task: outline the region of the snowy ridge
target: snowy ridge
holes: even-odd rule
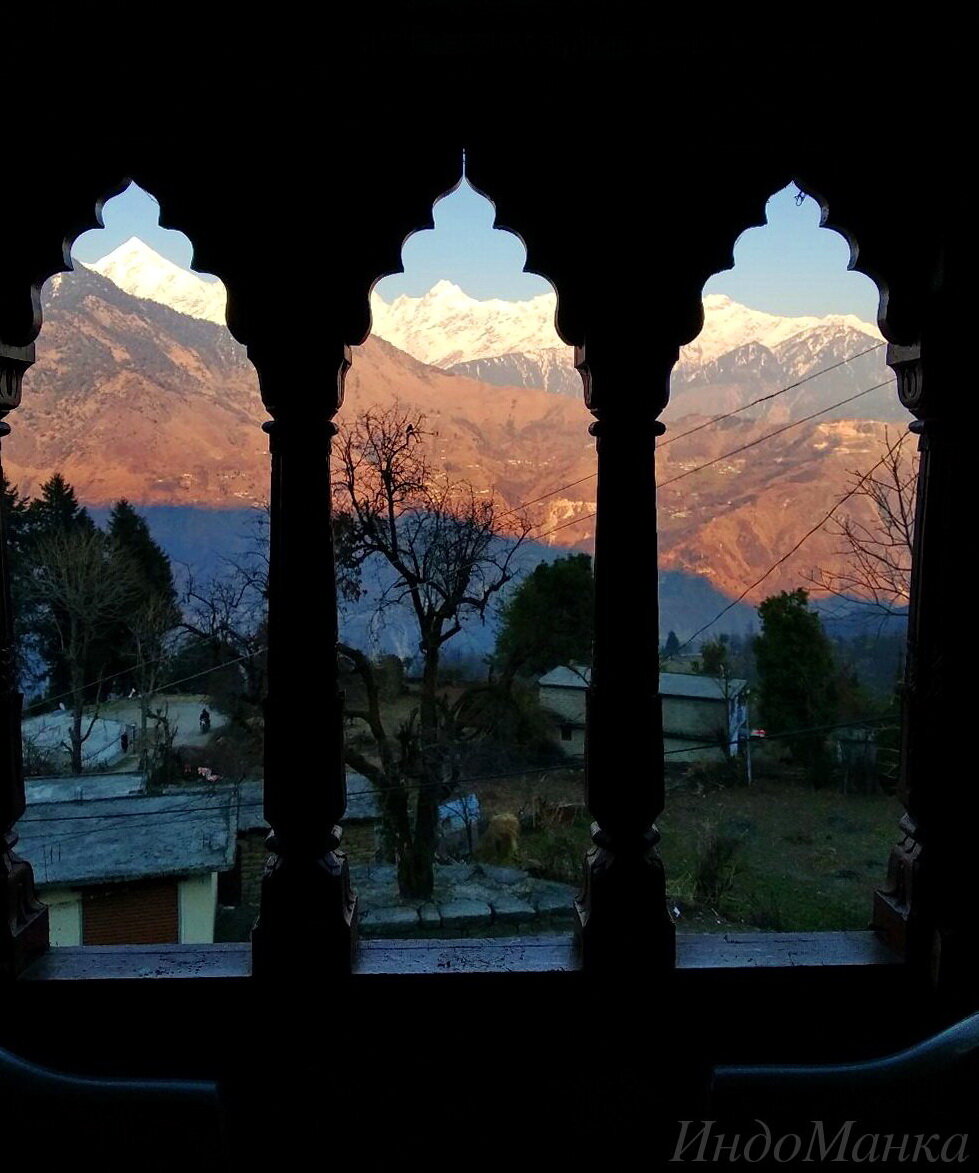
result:
[[[374,333],[422,362],[444,368],[460,362],[496,357],[500,355],[563,346],[554,326],[556,296],[548,292],[526,301],[512,302],[496,299],[481,301],[471,298],[459,286],[442,279],[427,294],[417,298],[402,296],[388,304],[375,293],[370,297]]]
[[[745,307],[725,295],[709,294],[704,297],[705,324],[699,336],[681,350],[680,365],[699,366],[752,342],[757,342],[771,350],[793,337],[815,329],[834,328],[838,331],[848,329],[866,335],[873,341],[880,341],[881,336],[877,328],[853,315],[840,315],[784,317]]]
[[[219,281],[208,281],[162,257],[138,237],[132,237],[112,252],[86,267],[103,276],[125,292],[135,297],[159,303],[189,316],[225,325],[227,297],[224,285]]]
[[[422,297],[401,296],[389,304],[376,294],[372,295],[373,332],[423,362],[445,368],[508,356],[526,355],[540,358],[540,351],[549,353],[551,363],[557,347],[568,356],[560,365],[571,369],[570,348],[565,348],[554,327],[555,294],[543,294],[529,301],[475,300],[451,282],[442,280]],[[770,351],[801,335],[817,330],[823,342],[833,335],[852,331],[879,342],[877,327],[852,315],[840,315],[784,317],[748,308],[723,295],[709,294],[704,298],[705,324],[701,334],[681,351],[680,367],[698,368],[750,343],[759,343]]]
[[[548,292],[526,301],[476,300],[449,280],[441,280],[421,297],[402,296],[389,303],[372,293],[373,333],[426,364],[444,368],[506,357],[510,361],[523,355],[533,365],[550,368],[549,379],[558,378],[553,368],[563,366],[572,382],[571,349],[563,344],[555,329],[556,295]],[[854,332],[868,338],[868,345],[881,339],[877,327],[852,315],[784,317],[748,308],[721,294],[710,294],[704,297],[705,325],[700,335],[680,352],[679,370],[702,367],[753,342],[791,358],[788,365],[801,368],[832,340]],[[160,303],[178,312],[223,325],[226,321],[226,292],[222,282],[205,279],[168,261],[137,237],[133,237],[88,267],[132,296]],[[525,385],[533,385],[527,376],[519,380]]]

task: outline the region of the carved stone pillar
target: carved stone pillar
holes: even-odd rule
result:
[[[0,517],[0,886],[4,894],[4,915],[0,933],[0,977],[14,977],[32,960],[48,948],[48,910],[37,900],[32,867],[13,852],[18,838],[13,827],[26,809],[21,754],[21,730],[22,698],[18,686],[6,542]],[[34,346],[12,347],[0,343],[0,441],[11,432],[3,417],[20,404],[22,375],[34,361]]]
[[[642,974],[671,967],[675,959],[675,928],[667,909],[663,866],[656,847],[660,836],[654,824],[664,805],[664,781],[658,652],[659,634],[654,441],[666,428],[655,418],[665,402],[665,387],[674,354],[665,366],[664,395],[642,399],[636,396],[635,371],[589,360],[585,372],[588,404],[597,420],[589,429],[596,438],[598,468],[595,555],[595,637],[591,678],[587,701],[586,762],[586,803],[595,820],[592,829],[593,846],[586,855],[583,893],[577,902],[582,963],[587,971]],[[601,378],[623,394],[619,399],[594,394]]]
[[[271,439],[271,492],[268,645],[268,691],[265,709],[265,816],[272,829],[269,841],[271,853],[263,881],[259,920],[253,932],[254,972],[259,976],[279,976],[293,980],[349,973],[354,943],[356,900],[350,889],[347,861],[339,846],[346,802],[341,694],[337,682],[337,596],[331,523],[330,448],[335,429],[326,406],[311,399],[299,405],[269,407],[275,419],[264,426]]]
[[[889,347],[888,362],[896,372],[902,403],[918,417],[909,427],[919,438],[919,460],[906,663],[902,697],[902,730],[899,794],[907,812],[901,821],[902,840],[891,853],[886,887],[875,894],[874,925],[962,1011],[979,1006],[979,944],[976,929],[975,837],[979,834],[979,800],[969,753],[969,732],[975,718],[972,689],[964,687],[968,665],[968,602],[973,586],[963,570],[962,552],[969,540],[960,523],[968,518],[966,494],[974,493],[967,472],[975,460],[965,451],[973,430],[956,423],[953,407],[962,372],[954,366],[961,345],[941,319],[917,347]]]

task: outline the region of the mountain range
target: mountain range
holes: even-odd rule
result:
[[[143,506],[233,510],[266,500],[268,457],[256,373],[223,324],[224,287],[174,266],[135,238],[95,264],[52,279],[44,290],[44,326],[3,456],[8,477],[29,495],[56,469],[62,472],[88,504],[104,505],[124,496]],[[697,575],[729,598],[738,595],[841,498],[856,472],[873,464],[886,434],[907,418],[891,388],[865,394],[808,422],[796,422],[889,377],[875,328],[852,317],[778,318],[713,294],[705,299],[705,332],[680,356],[658,461],[661,563],[666,571]],[[450,476],[496,492],[511,509],[528,502],[534,537],[548,546],[588,550],[594,542],[595,456],[577,374],[553,326],[554,300],[549,294],[521,303],[475,301],[447,281],[420,298],[372,299],[375,332],[355,353],[340,423],[364,408],[396,401],[425,415],[434,459]],[[824,529],[748,595],[748,602],[805,583],[810,567],[839,568],[839,541]],[[712,418],[791,384],[802,385],[705,428]],[[633,340],[637,378],[642,378],[642,343]],[[860,516],[867,503],[855,497],[848,507]],[[836,365],[836,370],[804,382],[813,372]]]

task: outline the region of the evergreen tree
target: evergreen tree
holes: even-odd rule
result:
[[[89,513],[78,501],[74,488],[68,483],[60,472],[56,472],[41,487],[40,496],[30,501],[27,511],[27,528],[31,537],[76,531],[92,532],[96,527]]]
[[[0,471],[0,512],[8,553],[13,557],[22,551],[24,539],[27,532],[29,503],[27,499],[21,496],[16,486],[12,485],[4,472]]]
[[[23,675],[25,664],[25,634],[30,625],[28,613],[29,594],[25,587],[25,575],[26,571],[24,549],[28,528],[28,502],[8,480],[5,473],[0,470],[0,522],[8,573],[13,619],[15,670],[19,675]]]
[[[55,472],[41,487],[39,496],[30,500],[23,517],[22,548],[25,571],[23,582],[23,643],[31,648],[42,670],[39,675],[47,674],[48,695],[60,696],[71,688],[72,670],[66,659],[60,633],[67,628],[68,619],[57,598],[42,597],[35,588],[35,581],[49,551],[56,544],[63,544],[70,538],[89,537],[98,531],[89,513],[79,502],[74,489],[59,472]],[[90,672],[85,679],[96,679]]]
[[[680,643],[676,634],[673,630],[670,630],[663,648],[663,658],[668,659],[677,655],[680,650]]]
[[[807,590],[799,589],[768,597],[757,607],[762,629],[755,641],[761,720],[767,732],[775,735],[818,728],[833,724],[838,718],[838,676],[831,642],[825,633],[818,615],[809,606]],[[795,733],[785,739],[793,760],[804,767],[814,784],[826,782],[829,771],[829,758],[826,747],[828,732]]]
[[[114,505],[108,520],[107,539],[123,565],[127,566],[136,586],[133,607],[112,629],[107,630],[99,651],[115,691],[125,692],[134,687],[141,696],[153,693],[160,679],[159,669],[167,635],[180,623],[181,615],[169,557],[152,537],[147,522],[126,499],[121,499]]]
[[[110,539],[120,551],[132,559],[137,574],[144,586],[146,594],[163,600],[176,607],[177,596],[169,557],[152,537],[147,522],[126,499],[120,499],[113,508],[108,519],[108,534]]]
[[[731,675],[729,659],[728,636],[722,635],[715,639],[707,640],[700,646],[700,664],[699,671],[705,675],[715,677],[726,677]]]
[[[502,608],[502,624],[496,641],[496,651],[504,679],[511,679],[515,674],[538,676],[556,667],[573,663],[590,665],[594,628],[594,582],[590,556],[582,553],[540,563],[516,588]]]

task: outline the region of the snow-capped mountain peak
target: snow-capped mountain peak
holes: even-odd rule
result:
[[[423,362],[442,367],[564,347],[553,324],[557,298],[550,292],[525,301],[476,300],[454,283],[443,278],[421,297],[403,295],[388,304],[376,292],[371,299],[374,333]],[[879,340],[877,327],[852,315],[782,316],[746,307],[723,294],[710,294],[704,297],[705,325],[700,335],[681,352],[680,366],[700,366],[753,342],[770,349],[812,329],[846,328]]]
[[[445,368],[455,363],[513,353],[563,346],[554,326],[556,299],[554,293],[546,293],[525,301],[483,300],[472,298],[453,282],[441,279],[422,297],[400,296],[388,304],[375,292],[371,298],[373,333],[425,363]]]
[[[226,323],[226,289],[220,281],[206,280],[164,258],[138,237],[133,236],[101,259],[85,266],[102,276],[130,295],[162,304],[189,316],[222,324]]]
[[[681,365],[697,365],[712,361],[751,342],[756,342],[771,349],[806,331],[827,326],[845,327],[867,335],[875,341],[881,340],[877,327],[852,315],[801,316],[785,317],[749,308],[722,294],[708,294],[704,298],[705,325],[699,336],[681,351]]]

